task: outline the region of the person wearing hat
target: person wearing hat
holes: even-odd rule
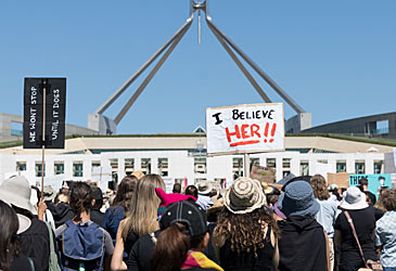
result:
[[[360,254],[357,243],[355,238],[349,220],[348,222],[346,211],[350,216],[357,234],[359,242],[361,246],[366,259],[376,260],[377,259],[374,246],[373,236],[376,223],[375,216],[375,212],[372,206],[367,203],[365,193],[361,191],[358,187],[349,187],[343,195],[343,199],[339,207],[342,212],[337,218],[334,226],[335,230],[336,265],[337,264],[340,271],[353,271],[365,266]]]
[[[19,228],[19,219],[17,215],[13,209],[8,204],[1,200],[0,201],[0,223],[1,227],[0,234],[0,270],[9,271],[18,271],[22,270],[27,271],[33,271],[34,269],[33,261],[29,258],[21,254],[19,250],[19,245],[15,237],[20,229]]]
[[[321,207],[315,198],[311,185],[304,179],[300,180],[295,179],[284,186],[284,193],[280,195],[278,203],[279,208],[286,217],[286,219],[277,222],[281,231],[281,237],[279,241],[279,249],[280,257],[279,270],[298,271],[324,271],[329,270],[328,247],[328,242],[327,237],[322,226],[316,221],[315,216]]]
[[[218,250],[220,265],[226,270],[276,270],[278,263],[277,236],[278,228],[270,210],[267,206],[267,201],[261,185],[257,180],[246,177],[239,177],[224,194],[224,208],[217,214],[217,224],[214,230],[214,238],[216,246]]]
[[[224,271],[221,267],[207,257],[202,251],[208,246],[209,238],[205,214],[194,203],[187,201],[180,201],[170,205],[165,211],[159,222],[161,231],[156,241],[151,263],[151,270],[156,271],[191,270],[207,270]]]
[[[36,211],[30,201],[31,195],[31,187],[27,179],[22,176],[14,176],[3,181],[0,186],[0,199],[12,206],[18,215],[20,223],[19,228],[19,234],[18,234],[21,245],[21,251],[23,255],[32,258],[36,271],[47,270],[49,265],[49,257],[50,253],[49,240],[49,232],[45,223],[41,221],[33,214]]]
[[[196,204],[200,206],[202,209],[206,211],[208,209],[213,205],[213,202],[211,198],[211,193],[213,189],[213,186],[211,182],[207,181],[202,181],[198,183],[197,184],[198,194],[198,198],[196,202]]]

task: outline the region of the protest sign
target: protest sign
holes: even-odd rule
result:
[[[34,148],[41,148],[44,144],[46,149],[64,148],[65,126],[65,114],[66,92],[66,78],[25,78],[24,87],[24,113],[23,136],[23,147],[31,149]],[[45,129],[43,129],[43,120],[45,120]],[[45,137],[42,136],[43,130],[45,133]],[[43,113],[45,110],[45,118],[43,118]]]
[[[371,193],[375,194],[378,198],[379,193],[378,193],[380,188],[383,187],[387,187],[391,188],[392,186],[392,182],[391,175],[389,174],[351,174],[349,177],[349,185],[351,186],[355,186],[359,185],[359,180],[365,177],[368,181],[368,189]]]
[[[349,187],[349,173],[343,172],[339,173],[327,173],[327,181],[328,185],[332,185],[333,184],[337,185],[337,187],[341,188],[341,187],[345,188]]]
[[[253,165],[250,174],[250,178],[258,180],[261,184],[262,182],[269,183],[275,183],[276,177],[276,170],[273,168],[269,168],[257,165]]]
[[[207,153],[214,155],[242,153],[267,152],[280,151],[284,149],[284,121],[283,104],[279,103],[270,103],[266,104],[260,104],[242,105],[212,108],[208,108],[206,114],[207,140]]]

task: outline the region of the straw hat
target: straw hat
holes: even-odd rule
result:
[[[252,212],[257,209],[262,207],[262,206],[266,205],[266,198],[260,183],[257,180],[246,177],[241,177],[234,181],[234,182],[230,188],[225,192],[224,199],[224,204],[229,211],[235,214],[244,214]]]
[[[198,193],[202,195],[206,195],[213,191],[213,186],[212,182],[208,181],[202,181],[196,184],[198,191]]]

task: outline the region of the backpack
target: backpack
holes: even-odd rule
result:
[[[63,270],[67,271],[70,270],[82,270],[103,271],[103,264],[105,253],[104,249],[105,243],[103,230],[96,224],[92,222],[81,224],[74,224],[70,219],[66,223],[66,228],[61,237],[62,247],[62,260]]]
[[[47,229],[48,229],[50,245],[49,265],[49,271],[59,271],[61,270],[59,265],[58,262],[58,256],[55,249],[54,240],[52,229],[53,228],[49,225],[51,224],[46,223]]]

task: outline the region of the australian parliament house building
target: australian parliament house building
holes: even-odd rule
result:
[[[161,175],[168,184],[183,181],[187,184],[193,184],[202,180],[211,180],[225,183],[227,187],[237,176],[245,175],[243,167],[244,155],[231,155],[208,157],[206,153],[206,138],[204,133],[193,133],[195,134],[90,136],[72,138],[66,140],[65,149],[54,150],[47,150],[44,172],[41,165],[41,150],[24,150],[21,145],[0,148],[0,181],[13,175],[25,175],[32,185],[38,183],[44,173],[46,183],[59,188],[64,180],[91,180],[99,183],[102,188],[106,189],[110,182],[118,182],[125,176],[136,170],[140,170],[144,173],[155,173]],[[394,145],[381,143],[370,140],[357,140],[356,138],[320,136],[286,136],[285,141],[285,151],[273,153],[259,153],[250,155],[250,162],[275,169],[277,181],[290,173],[297,175],[307,175],[343,172],[363,174],[388,173],[395,173]]]

